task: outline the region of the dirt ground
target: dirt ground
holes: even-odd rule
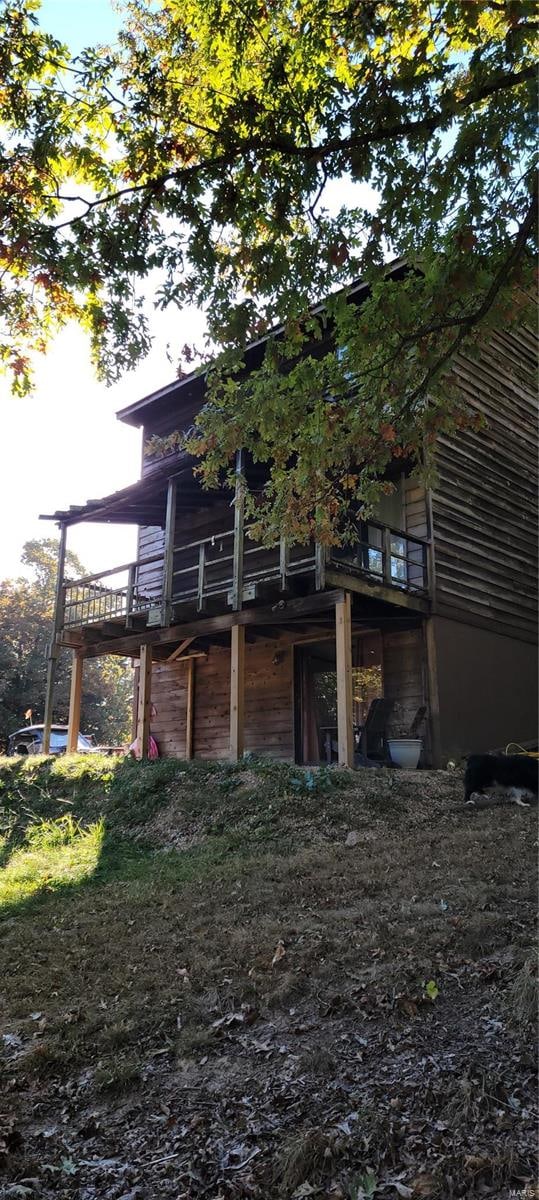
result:
[[[406,1197],[536,1197],[536,1097],[535,1032],[536,810],[498,802],[485,809],[463,808],[460,773],[365,771],[347,777],[242,768],[193,776],[182,770],[144,792],[133,765],[120,790],[94,779],[90,791],[36,782],[26,808],[33,818],[57,817],[68,805],[82,823],[103,814],[109,830],[102,862],[85,881],[57,886],[51,876],[31,902],[8,905],[0,930],[3,1005],[0,1119],[0,1196],[68,1200],[248,1200],[331,1200]],[[4,812],[14,812],[11,784]]]

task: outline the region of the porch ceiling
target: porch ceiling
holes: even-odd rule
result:
[[[144,478],[110,495],[97,499],[90,499],[83,505],[72,505],[68,510],[58,510],[52,514],[41,514],[39,519],[52,520],[65,525],[71,525],[86,522],[165,526],[167,489],[168,480],[175,477],[178,481],[176,508],[189,511],[214,502],[221,494],[204,491],[193,475],[193,460],[182,454],[169,455]]]

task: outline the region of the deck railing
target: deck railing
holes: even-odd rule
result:
[[[232,528],[208,537],[174,545],[169,557],[172,565],[169,573],[164,570],[166,554],[159,553],[116,568],[64,583],[64,628],[80,627],[108,621],[133,626],[137,617],[145,616],[148,624],[168,624],[174,606],[190,603],[202,613],[215,598],[222,596],[224,607],[239,608],[256,594],[257,584],[271,584],[284,593],[301,576],[312,576],[315,590],[324,589],[326,569],[336,569],[344,574],[358,575],[391,588],[426,595],[429,589],[429,542],[373,521],[359,523],[357,540],[341,548],[328,550],[318,546],[290,546],[283,540],[269,548],[249,540],[248,529],[244,530],[238,553],[237,534]]]
[[[369,577],[388,586],[414,593],[429,593],[429,555],[430,545],[427,540],[413,537],[404,531],[373,521],[359,522],[357,540],[341,548],[333,548],[330,553],[330,562],[355,574]]]
[[[162,564],[163,554],[157,554],[74,581],[64,581],[64,628],[83,626],[124,617],[127,624],[134,615],[147,613],[159,602],[144,585],[144,580],[139,578],[144,568],[156,563]],[[106,579],[107,585],[101,582]]]

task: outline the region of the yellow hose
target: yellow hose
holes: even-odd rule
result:
[[[514,743],[510,743],[506,746],[505,753],[506,755],[515,753],[524,755],[535,758],[539,758],[539,752],[531,752],[526,750],[518,744],[513,742]]]

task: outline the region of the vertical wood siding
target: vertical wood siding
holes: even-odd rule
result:
[[[537,524],[537,446],[536,339],[529,330],[522,329],[497,334],[482,349],[478,362],[458,356],[453,367],[463,393],[472,409],[486,418],[486,427],[476,432],[468,431],[440,437],[437,452],[439,479],[432,498],[435,553],[437,611],[519,638],[532,639],[536,632]]]

